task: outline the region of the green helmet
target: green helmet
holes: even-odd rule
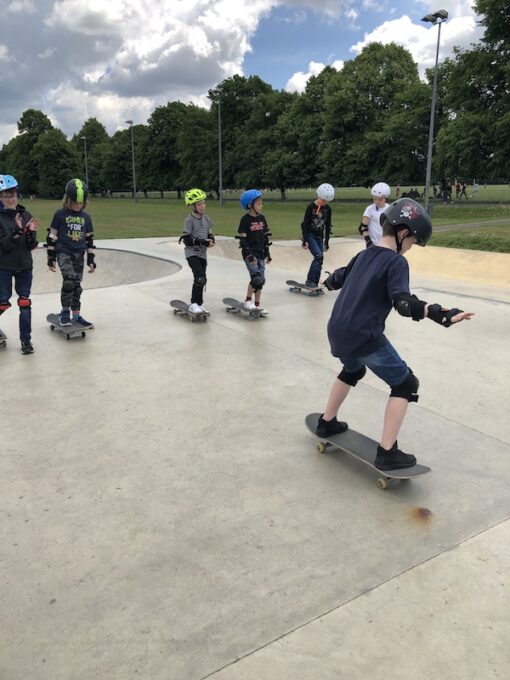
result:
[[[193,205],[198,202],[206,199],[206,193],[200,189],[196,188],[192,188],[186,192],[185,197],[185,205],[189,206]]]
[[[88,196],[88,186],[82,180],[78,179],[72,179],[66,184],[65,191],[65,197],[69,199],[73,202],[80,203],[86,203]]]

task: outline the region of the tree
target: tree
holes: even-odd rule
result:
[[[73,144],[67,140],[65,136],[60,130],[52,129],[46,133],[39,135],[38,140],[34,147],[32,157],[33,161],[36,165],[38,180],[37,193],[44,197],[51,198],[57,198],[63,196],[66,183],[78,175],[80,166],[80,158]]]
[[[95,118],[89,118],[83,125],[79,132],[75,134],[71,140],[81,158],[81,166],[80,173],[85,179],[85,143],[87,151],[87,162],[89,185],[89,189],[93,192],[105,189],[105,183],[102,170],[110,139],[104,126]]]
[[[148,121],[147,137],[143,157],[143,180],[147,185],[160,191],[178,189],[178,181],[182,173],[180,163],[177,156],[178,150],[178,141],[182,136],[184,123],[188,107],[180,102],[170,102],[164,106],[160,106],[155,109]]]

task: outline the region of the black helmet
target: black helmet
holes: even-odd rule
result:
[[[432,224],[429,216],[423,207],[411,198],[401,198],[390,204],[380,216],[380,222],[382,226],[384,217],[393,227],[406,227],[416,238],[416,243],[421,246],[425,246],[429,240],[432,234]]]
[[[73,202],[80,203],[86,203],[88,196],[88,187],[85,182],[79,179],[72,179],[66,184],[65,191],[65,196]]]

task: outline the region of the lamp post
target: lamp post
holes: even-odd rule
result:
[[[132,169],[133,190],[133,194],[134,202],[137,203],[136,179],[135,166],[135,154],[134,145],[133,124],[133,120],[127,120],[126,123],[130,126],[131,140]]]
[[[434,25],[438,24],[438,32],[433,83],[430,120],[429,130],[425,189],[425,210],[429,213],[429,199],[431,176],[432,153],[433,147],[434,124],[437,82],[437,71],[439,50],[441,30],[442,23],[448,19],[448,13],[446,10],[442,9],[429,14],[422,18],[422,21],[430,23]]]
[[[219,193],[220,207],[223,208],[223,188],[222,165],[222,139],[221,116],[221,103],[220,94],[218,91],[218,144],[219,184]]]
[[[84,150],[85,170],[85,178],[87,187],[89,187],[88,169],[87,148],[87,143],[86,136],[82,136],[81,139],[83,140],[84,144]]]

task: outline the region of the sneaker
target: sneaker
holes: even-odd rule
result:
[[[252,300],[247,300],[249,301],[245,301],[244,304],[245,309],[252,311],[253,310],[257,309],[256,305],[255,304]]]
[[[92,327],[93,325],[92,323],[86,320],[83,316],[79,315],[75,317],[73,317],[72,322],[76,324],[78,324],[85,327]]]
[[[203,304],[201,306],[200,304],[201,310],[202,312],[206,314],[210,314],[209,310],[207,310]]]
[[[322,418],[323,414],[321,414],[317,426],[316,430],[316,434],[322,437],[328,437],[334,434],[339,434],[344,432],[349,428],[346,422],[338,421],[335,416],[331,421],[326,421]]]
[[[306,281],[305,283],[305,287],[315,289],[313,288],[317,288],[319,284],[312,281]]]
[[[188,311],[192,313],[201,313],[202,311],[202,307],[196,303],[191,303],[188,308]]]
[[[259,311],[259,313],[261,316],[265,316],[269,314],[267,308],[260,306],[256,306],[255,309]]]
[[[34,348],[30,340],[22,340],[21,343],[21,351],[24,355],[33,353],[34,352]]]
[[[396,441],[391,450],[386,450],[379,445],[377,448],[377,454],[374,463],[375,467],[381,470],[389,470],[412,467],[416,464],[416,458],[414,455],[405,453],[398,449]]]
[[[67,309],[65,309],[61,311],[59,321],[59,325],[62,326],[71,326],[72,324],[70,311]]]

